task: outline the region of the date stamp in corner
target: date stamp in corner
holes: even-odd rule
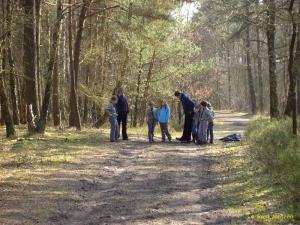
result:
[[[294,215],[285,213],[272,213],[268,214],[266,213],[264,214],[259,214],[251,215],[250,214],[249,219],[256,221],[258,220],[263,221],[280,221],[293,222],[294,220]]]

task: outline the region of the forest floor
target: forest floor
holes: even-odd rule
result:
[[[131,136],[129,141],[116,143],[108,142],[108,131],[87,129],[80,132],[69,130],[61,131],[50,129],[45,135],[29,137],[22,133],[21,128],[18,135],[23,137],[6,141],[2,138],[0,148],[0,224],[38,224],[91,225],[106,224],[110,225],[125,224],[131,225],[166,224],[206,225],[221,224],[247,224],[248,217],[242,214],[238,215],[225,208],[224,202],[228,201],[229,193],[223,188],[224,180],[229,184],[228,174],[229,168],[225,161],[233,158],[228,153],[232,147],[239,149],[239,144],[224,144],[218,141],[215,145],[210,145],[202,147],[191,144],[181,144],[177,142],[167,143],[148,144],[146,138],[142,134]],[[251,117],[241,113],[218,112],[216,122],[216,139],[231,133],[242,133]],[[227,197],[221,197],[225,193]]]

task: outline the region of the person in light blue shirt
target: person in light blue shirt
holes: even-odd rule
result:
[[[167,100],[162,99],[160,108],[158,108],[156,115],[157,115],[157,119],[160,125],[162,137],[162,142],[165,142],[166,140],[166,135],[168,139],[171,142],[172,139],[168,129],[168,124],[170,119],[171,113],[170,109],[166,101]]]

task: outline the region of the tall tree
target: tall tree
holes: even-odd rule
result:
[[[52,106],[53,124],[55,127],[60,126],[61,121],[60,120],[60,113],[59,96],[60,98],[59,89],[59,76],[58,60],[59,58],[57,54],[56,59],[54,62],[53,69],[53,81],[52,100]],[[58,50],[57,52],[59,52]]]
[[[274,0],[264,0],[265,3],[267,7],[267,31],[266,29],[267,37],[268,52],[269,68],[269,78],[270,88],[269,86],[270,92],[270,114],[271,118],[277,118],[279,115],[278,103],[277,88],[276,64],[276,53],[275,46],[276,28],[275,24],[276,20],[276,1]]]
[[[35,46],[36,48],[35,41],[35,35],[34,4],[34,0],[24,0],[23,5],[24,3],[24,28],[23,45],[24,53],[23,58],[23,62],[25,81],[25,90],[24,95],[26,103],[27,119],[28,126],[29,130],[34,131],[34,119],[39,113],[37,101],[36,75],[35,70],[35,51],[36,53]]]
[[[256,112],[256,96],[254,86],[254,82],[252,70],[251,55],[250,56],[251,48],[250,29],[250,23],[248,22],[246,22],[246,52],[247,66],[248,82],[249,86],[249,90],[251,106],[251,111],[254,115]],[[246,14],[247,18],[250,18],[250,12],[249,8],[251,3],[247,0],[246,3]]]
[[[290,42],[289,51],[288,73],[289,75],[289,86],[287,102],[285,110],[285,114],[290,116],[292,114],[293,110],[293,106],[294,96],[296,96],[296,81],[294,75],[293,68],[294,60],[295,54],[294,56],[295,51],[295,47],[297,36],[297,23],[295,20],[293,13],[294,0],[291,0],[290,2],[289,11],[288,9],[292,23],[292,34]]]
[[[259,24],[259,17],[257,17],[257,22],[255,30],[256,30],[257,48],[257,70],[259,94],[259,107],[260,113],[263,113],[264,109],[264,95],[263,78],[263,71],[262,66],[263,64],[261,52],[262,52],[261,41],[260,29]],[[260,7],[260,0],[256,0],[256,8],[257,14]]]
[[[47,122],[48,110],[50,102],[52,83],[53,79],[52,78],[54,72],[55,74],[54,66],[57,60],[57,53],[59,38],[59,34],[62,17],[62,4],[61,0],[57,0],[56,21],[53,28],[51,46],[50,50],[49,61],[46,76],[46,83],[44,96],[39,120],[37,124],[36,131],[41,133],[45,131],[46,123]]]
[[[297,87],[296,81],[298,77],[299,80],[300,74],[300,0],[298,0],[298,6],[297,25],[297,34],[296,51],[293,66],[293,75],[290,79],[291,85],[292,98],[291,96],[292,102],[291,100],[292,107],[290,108],[292,108],[293,134],[296,135],[297,135],[297,127],[298,129],[297,122],[297,100],[296,85]]]
[[[12,50],[12,27],[13,3],[11,0],[7,0],[7,4],[6,8],[7,14],[6,18],[7,30],[7,54],[9,65],[9,71],[10,91],[10,96],[12,105],[12,109],[13,117],[14,124],[18,125],[19,123],[19,113],[17,103],[16,83],[15,72],[15,65]]]
[[[80,14],[78,20],[77,31],[75,39],[74,48],[74,56],[72,60],[70,60],[73,65],[72,66],[74,71],[71,75],[71,82],[70,103],[70,104],[69,126],[74,127],[76,127],[79,131],[81,128],[81,124],[78,106],[78,97],[77,93],[78,83],[79,70],[80,56],[81,47],[83,31],[84,29],[84,23],[86,19],[86,14],[91,3],[91,0],[83,0],[83,4],[81,8]],[[70,32],[69,36],[70,36],[72,32]],[[72,20],[71,16],[69,19]],[[72,44],[72,40],[68,40],[71,41]]]

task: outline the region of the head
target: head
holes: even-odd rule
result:
[[[212,107],[210,102],[207,102],[207,106],[208,108]]]
[[[206,101],[202,101],[200,104],[200,105],[202,109],[207,107],[207,102]]]
[[[117,93],[119,96],[124,94],[124,89],[121,87],[120,87],[117,92]]]
[[[174,94],[175,96],[176,97],[179,99],[181,98],[181,92],[177,91],[176,90]]]
[[[196,108],[197,110],[201,110],[201,104],[199,102],[197,105],[196,103]]]
[[[110,100],[111,103],[113,104],[117,104],[118,100],[118,97],[114,95],[113,95]]]
[[[154,102],[153,101],[149,101],[148,104],[148,106],[152,108],[153,106],[154,108]]]
[[[161,102],[161,106],[166,106],[167,104],[166,100],[165,99],[161,99],[160,104]]]

